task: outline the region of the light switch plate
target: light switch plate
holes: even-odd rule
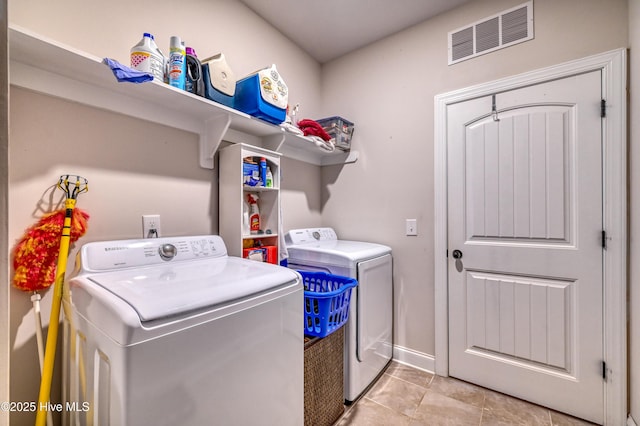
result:
[[[417,226],[417,219],[406,219],[406,235],[409,236],[416,236],[418,235]]]

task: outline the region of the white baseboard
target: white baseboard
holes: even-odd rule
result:
[[[408,365],[418,369],[432,373],[435,371],[435,359],[433,355],[423,353],[407,348],[395,345],[394,344],[393,355],[394,360],[400,363]]]
[[[627,420],[627,426],[638,426],[637,424],[632,417],[631,414],[629,414]]]

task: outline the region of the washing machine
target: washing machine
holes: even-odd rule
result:
[[[303,424],[304,367],[303,362],[303,290],[299,274],[289,268],[228,256],[223,240],[217,236],[190,236],[152,239],[97,242],[84,245],[79,252],[81,266],[78,275],[70,279],[64,299],[64,419],[66,424],[135,426],[142,425],[299,425]]]
[[[332,228],[292,229],[284,236],[289,258],[287,260],[289,268],[314,271],[323,271],[333,274],[356,278],[359,285],[352,291],[349,318],[345,326],[344,390],[346,403],[350,403],[356,400],[376,379],[384,370],[391,360],[393,351],[393,296],[392,273],[392,251],[388,246],[367,242],[340,240]]]

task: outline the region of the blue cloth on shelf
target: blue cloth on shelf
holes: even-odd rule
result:
[[[112,59],[108,58],[104,58],[103,63],[110,67],[114,75],[119,82],[123,82],[142,83],[148,81],[152,81],[154,78],[151,73],[139,71],[123,65],[116,61]]]

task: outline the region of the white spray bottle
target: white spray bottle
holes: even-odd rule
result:
[[[246,197],[243,201],[243,208],[242,227],[242,231],[243,235],[249,235],[250,233],[250,219],[249,221],[250,209],[249,204]]]

